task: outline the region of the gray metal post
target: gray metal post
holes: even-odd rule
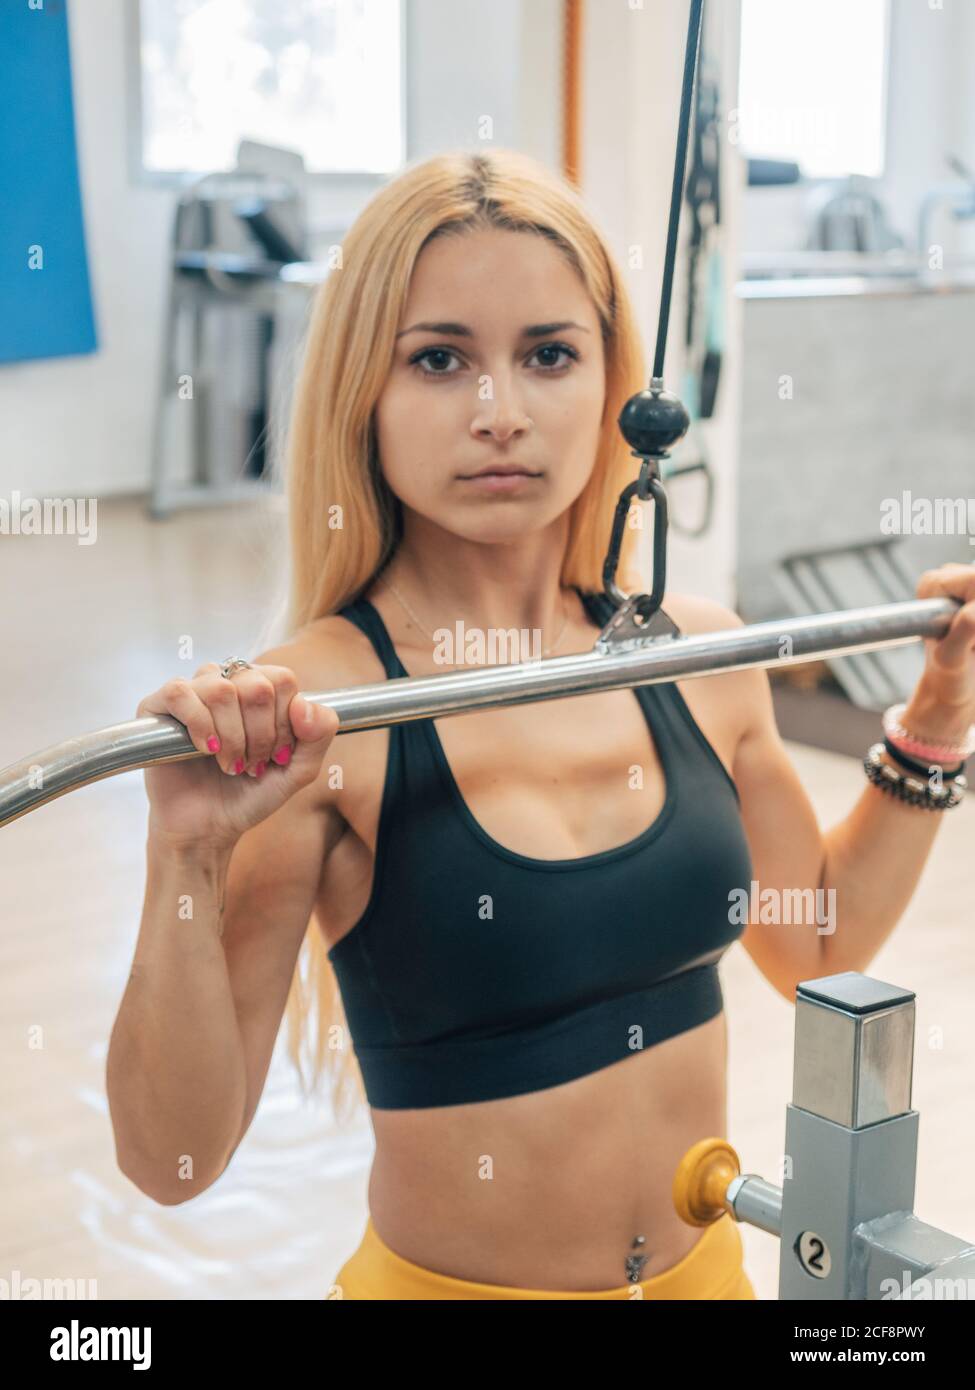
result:
[[[797,988],[793,1099],[787,1110],[784,1178],[782,1196],[779,1298],[785,1300],[871,1300],[919,1295],[905,1292],[917,1278],[941,1267],[957,1279],[973,1249],[969,1243],[918,1220],[913,1214],[919,1116],[911,1107],[915,994],[852,971],[799,984]]]

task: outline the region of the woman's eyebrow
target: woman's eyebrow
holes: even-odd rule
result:
[[[397,340],[411,332],[426,331],[448,336],[471,337],[475,336],[473,330],[466,325],[449,322],[421,322],[399,332],[396,336]],[[522,338],[538,338],[569,329],[577,329],[584,332],[590,332],[584,326],[573,321],[558,321],[545,324],[531,325],[522,330]]]

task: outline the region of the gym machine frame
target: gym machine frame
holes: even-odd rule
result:
[[[746,1222],[780,1237],[778,1299],[793,1301],[969,1301],[975,1298],[975,1245],[918,1219],[913,1212],[920,1115],[911,1105],[916,994],[853,971],[799,983],[797,987],[792,1102],[787,1104],[782,1187],[754,1174],[741,1174],[737,1152],[724,1138],[702,1139],[684,1154],[674,1179],[672,1199],[680,1217],[691,1225],[705,1226],[728,1212],[737,1222]]]
[[[915,1013],[913,993],[851,971],[797,985],[793,1098],[787,1109],[785,1153],[789,1168],[781,1188],[754,1174],[741,1175],[737,1153],[725,1139],[705,1138],[687,1151],[674,1177],[673,1196],[676,1210],[689,1224],[706,1225],[727,1213],[780,1237],[779,1299],[808,1301],[967,1297],[975,1275],[975,1245],[926,1224],[913,1215],[919,1115],[910,1106]],[[777,667],[944,636],[960,603],[952,598],[917,600],[764,623],[685,637],[661,607],[666,571],[667,504],[658,466],[691,423],[682,403],[663,389],[663,363],[703,0],[691,0],[677,151],[656,352],[649,390],[630,398],[618,422],[641,466],[639,478],[620,494],[603,571],[604,590],[616,610],[589,653],[423,678],[401,678],[335,691],[305,692],[305,699],[331,707],[339,715],[339,734],[427,718],[758,667]],[[169,716],[147,716],[68,740],[0,771],[0,827],[74,789],[125,771],[200,756],[184,726]],[[633,496],[655,503],[652,592],[627,596],[614,584],[622,534]]]

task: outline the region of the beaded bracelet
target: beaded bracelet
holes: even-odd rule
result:
[[[933,810],[946,810],[957,806],[963,798],[968,785],[965,776],[960,772],[945,780],[946,785],[932,786],[930,781],[924,781],[899,771],[884,760],[885,747],[883,743],[874,743],[863,761],[864,770],[869,780],[883,791],[887,792],[910,804]]]
[[[950,771],[946,771],[942,764],[932,761],[929,765],[910,757],[892,742],[889,737],[885,736],[883,742],[889,756],[903,768],[921,775],[925,778],[929,777],[933,767],[941,767],[943,781],[953,780],[964,772],[965,763],[961,762],[957,767]]]
[[[906,709],[906,702],[889,706],[882,716],[884,734],[906,754],[928,759],[933,763],[964,761],[975,751],[975,725],[970,726],[963,743],[942,743],[921,738],[906,728],[901,721]]]

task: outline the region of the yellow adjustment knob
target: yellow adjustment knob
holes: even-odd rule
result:
[[[718,1138],[706,1138],[693,1145],[682,1158],[676,1171],[673,1186],[673,1201],[678,1214],[686,1223],[697,1226],[704,1226],[714,1222],[730,1209],[726,1201],[727,1188],[733,1179],[741,1174],[740,1163],[736,1150],[725,1140]]]

